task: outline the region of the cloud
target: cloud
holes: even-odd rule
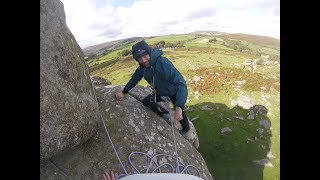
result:
[[[203,9],[199,9],[189,13],[190,14],[187,14],[186,18],[189,20],[197,19],[199,18],[206,17],[210,17],[215,15],[216,13],[215,9],[208,7],[204,7]]]
[[[187,0],[135,0],[122,1],[110,0],[62,0],[65,6],[65,10],[67,19],[67,24],[81,48],[101,43],[114,40],[138,36],[143,37],[159,35],[187,33],[199,30],[221,31],[233,33],[243,33],[263,35],[280,38],[280,0]]]
[[[109,29],[105,31],[98,35],[98,36],[102,37],[111,38],[121,35],[121,31],[119,29],[117,30],[113,29]]]

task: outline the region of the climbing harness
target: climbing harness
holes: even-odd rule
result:
[[[155,79],[153,75],[152,85],[151,88],[152,90],[150,102],[157,103],[157,96],[155,88],[155,83],[154,85]],[[158,110],[163,113],[164,112],[166,111],[162,110],[159,106],[157,106]],[[171,99],[167,98],[168,101],[171,101],[169,100]],[[163,97],[160,98],[165,99]]]

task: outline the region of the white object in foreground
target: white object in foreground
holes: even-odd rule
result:
[[[134,174],[126,176],[122,178],[119,179],[121,180],[203,180],[203,179],[197,176],[192,175],[188,174],[170,173],[146,173],[142,174]]]

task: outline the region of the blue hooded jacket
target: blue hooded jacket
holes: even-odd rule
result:
[[[143,78],[153,87],[153,75],[155,80],[154,84],[155,88],[157,94],[161,96],[171,96],[176,95],[176,102],[175,106],[184,107],[187,99],[188,92],[185,80],[181,74],[167,58],[162,56],[163,52],[159,49],[151,49],[150,54],[150,67],[146,68],[141,66],[138,67],[125,87],[123,91],[125,94],[133,88]]]

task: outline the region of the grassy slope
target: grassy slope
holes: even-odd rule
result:
[[[194,123],[200,139],[200,144],[199,151],[203,156],[207,163],[208,167],[215,179],[280,179],[280,137],[279,86],[280,82],[279,77],[280,67],[276,65],[259,66],[253,72],[248,70],[244,69],[241,63],[248,59],[255,59],[260,57],[258,53],[273,55],[278,61],[280,53],[279,48],[275,46],[263,46],[252,43],[252,36],[249,43],[242,38],[241,43],[246,44],[250,51],[240,52],[220,44],[227,39],[225,37],[217,36],[217,43],[213,44],[207,42],[211,37],[202,37],[194,39],[195,36],[181,35],[171,35],[149,39],[145,40],[150,44],[163,40],[166,42],[181,41],[186,41],[185,48],[171,49],[164,49],[164,56],[168,57],[184,76],[187,81],[189,91],[188,100],[188,106],[192,109],[188,113],[189,118],[200,116]],[[130,78],[137,66],[137,64],[130,56],[111,65],[95,71],[90,74],[95,75],[108,79],[114,84],[125,84]],[[253,120],[246,119],[249,110],[238,107],[231,108],[231,98],[236,99],[240,94],[244,94],[254,99],[257,104],[265,106],[268,110],[267,116],[260,115]],[[263,167],[252,163],[252,160],[258,160],[266,157],[269,146],[275,158],[269,158],[274,167]],[[259,120],[268,120],[271,124],[272,128],[271,133],[264,132],[261,139],[256,129],[263,127],[259,125]],[[234,81],[246,80],[246,83],[239,88],[239,93],[231,87],[235,85]],[[232,133],[224,134],[220,132],[222,127],[228,127],[232,129]],[[203,81],[196,83],[191,80],[195,75],[203,77]],[[200,108],[205,105],[211,107],[213,111],[205,111]],[[245,120],[238,120],[233,116],[243,116]],[[195,93],[197,91],[202,95],[197,99]],[[147,85],[146,81],[142,80],[139,85]],[[261,87],[267,88],[262,91]],[[126,48],[130,48],[129,44]],[[256,141],[254,137],[258,137]]]

